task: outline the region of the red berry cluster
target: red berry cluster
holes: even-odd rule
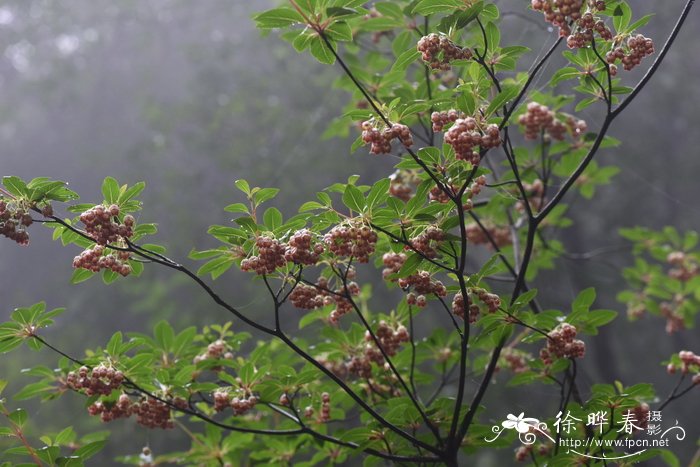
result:
[[[440,132],[443,131],[444,127],[450,124],[455,122],[459,119],[465,119],[466,115],[462,112],[454,109],[451,109],[447,111],[436,111],[431,114],[432,129],[436,132]]]
[[[297,308],[309,310],[319,308],[324,306],[324,300],[326,296],[324,292],[313,286],[302,284],[297,284],[290,294],[289,298],[292,304]]]
[[[501,142],[499,126],[493,124],[489,124],[481,131],[478,126],[476,119],[470,117],[462,119],[457,119],[454,124],[445,134],[444,141],[454,148],[457,160],[464,160],[476,165],[480,163],[480,156],[479,152],[475,150],[477,146],[484,150],[500,146]]]
[[[481,175],[475,179],[468,189],[464,193],[463,197],[466,198],[463,203],[463,209],[466,211],[473,209],[473,197],[478,195],[486,184],[487,180],[485,176]]]
[[[196,364],[202,361],[222,358],[231,359],[233,358],[233,353],[230,351],[228,346],[225,341],[221,339],[216,340],[208,344],[206,352],[202,354],[195,356],[192,363]]]
[[[261,236],[256,239],[256,246],[258,251],[258,255],[251,256],[242,260],[240,268],[244,271],[253,271],[260,275],[273,273],[277,267],[281,267],[286,264],[285,255],[285,245],[280,243],[278,240],[267,236]]]
[[[570,21],[576,21],[582,17],[581,11],[584,3],[583,0],[531,0],[531,5],[534,10],[543,12],[546,21],[559,28],[559,36],[565,37],[571,34],[571,29],[569,25]]]
[[[122,372],[111,367],[101,364],[91,370],[85,366],[80,367],[77,373],[72,371],[68,373],[66,380],[66,385],[70,388],[77,391],[83,390],[88,396],[99,395],[110,395],[112,391],[119,388],[123,383],[125,378]]]
[[[406,147],[411,147],[413,144],[413,139],[409,127],[405,125],[395,123],[388,127],[382,130],[375,127],[371,121],[366,121],[362,123],[362,141],[366,144],[370,144],[370,154],[389,154],[391,151],[391,141],[396,138]]]
[[[324,237],[324,241],[330,252],[339,257],[347,257],[351,256],[357,261],[361,263],[368,263],[370,255],[374,252],[378,236],[370,227],[363,225],[359,227],[352,225],[348,226],[340,225],[331,229]]]
[[[527,111],[519,117],[519,124],[524,126],[525,134],[525,138],[532,140],[539,138],[542,132],[553,139],[562,140],[565,138],[567,128],[565,124],[556,118],[556,113],[547,107],[536,102],[530,102],[527,106]]]
[[[117,251],[116,254],[111,254],[104,255],[105,249],[103,245],[98,244],[91,248],[85,250],[75,257],[72,264],[73,268],[80,269],[85,269],[94,272],[98,272],[104,269],[108,269],[125,277],[132,273],[132,267],[127,263],[130,257],[129,251]]]
[[[503,247],[512,243],[512,238],[510,229],[506,226],[485,226],[488,233],[498,247]],[[474,223],[466,226],[466,234],[468,241],[476,245],[487,245],[492,248],[491,243],[487,235],[478,224]]]
[[[283,257],[289,262],[293,262],[297,264],[310,265],[316,264],[324,250],[323,244],[319,243],[315,243],[315,235],[307,229],[303,229],[294,233],[290,238]]]
[[[317,361],[323,365],[327,369],[337,376],[342,379],[346,378],[348,373],[348,366],[344,361],[329,360],[326,355],[316,357]]]
[[[461,291],[454,296],[452,304],[452,310],[455,315],[463,319],[464,319],[466,309],[468,306],[469,314],[469,323],[473,324],[477,321],[480,315],[480,309],[478,305],[472,303],[471,298],[467,295],[467,302],[465,305],[463,296]]]
[[[548,333],[547,344],[546,348],[540,349],[540,359],[547,365],[552,363],[554,357],[559,358],[582,358],[585,354],[585,345],[583,341],[575,339],[577,332],[576,328],[572,325],[567,323],[562,323]]]
[[[531,209],[536,210],[540,209],[545,204],[545,189],[544,184],[540,179],[536,179],[531,183],[523,182],[523,188],[528,196],[527,199]],[[514,207],[520,212],[525,211],[525,205],[523,200],[519,200]],[[518,191],[517,195],[519,195]]]
[[[675,374],[679,369],[683,375],[693,372],[696,372],[692,379],[693,385],[700,385],[700,356],[691,351],[680,351],[678,355],[681,361],[681,365],[678,367],[673,363],[669,363],[667,367],[667,372],[670,374]]]
[[[325,304],[330,304],[334,302],[336,307],[331,312],[329,316],[329,322],[332,324],[338,324],[340,317],[353,311],[354,307],[352,301],[347,297],[360,295],[360,288],[358,284],[354,282],[349,282],[345,288],[335,290],[335,295],[330,295],[325,298]]]
[[[435,185],[437,186],[432,187],[429,193],[429,200],[444,204],[449,203],[451,199],[449,195],[439,186]],[[458,187],[451,185],[450,189],[454,192],[458,191]]]
[[[233,409],[234,415],[243,415],[252,409],[259,401],[255,395],[248,393],[245,394],[240,397],[236,396],[231,397],[231,393],[222,390],[218,390],[213,393],[214,404],[214,408],[218,413],[230,407]]]
[[[511,348],[504,348],[502,353],[502,357],[505,362],[510,370],[514,373],[521,373],[529,369],[528,360],[526,357],[526,355]]]
[[[0,234],[16,242],[17,244],[25,246],[29,244],[29,236],[26,229],[33,223],[33,219],[23,207],[12,201],[8,202],[0,197]]]
[[[438,296],[443,297],[447,295],[447,289],[440,280],[433,280],[428,271],[419,271],[405,278],[399,278],[398,284],[402,289],[407,290],[412,289],[419,296],[413,297],[410,293],[408,297],[408,303],[412,305],[424,306],[425,302],[420,297],[429,294],[434,294]]]
[[[621,60],[624,70],[628,71],[631,70],[641,63],[642,59],[654,53],[655,51],[653,40],[642,35],[638,34],[627,39],[626,47],[619,46],[607,53],[606,58],[607,62],[612,65],[616,63],[617,60]]]
[[[399,349],[402,343],[409,341],[410,336],[405,326],[399,325],[395,327],[391,327],[386,321],[382,320],[378,326],[375,334],[380,343],[381,347],[387,355],[394,356]],[[375,343],[369,331],[365,332],[365,340],[367,343],[367,350],[373,350]],[[369,359],[379,364],[383,364],[384,360],[380,352],[377,352],[378,356],[375,354]]]
[[[88,407],[88,412],[91,416],[95,416],[99,415],[103,422],[109,422],[121,418],[127,418],[131,416],[132,412],[132,403],[127,394],[121,394],[116,402],[106,402],[96,401]]]
[[[668,302],[662,302],[659,307],[661,316],[666,317],[666,332],[670,334],[681,331],[685,329],[685,323],[682,315],[678,307]],[[679,305],[682,303],[676,303]]]
[[[500,297],[498,295],[490,293],[484,289],[480,288],[472,289],[472,291],[478,298],[483,304],[485,304],[490,314],[499,310],[501,303]]]
[[[391,181],[389,191],[391,195],[405,202],[409,201],[412,198],[414,189],[421,181],[415,172],[407,170],[399,169],[391,175],[390,180]]]
[[[121,394],[116,402],[103,402],[99,401],[95,402],[88,407],[88,413],[94,416],[99,415],[103,422],[108,422],[120,418],[127,418],[136,414],[138,424],[148,428],[153,428],[170,429],[174,428],[174,423],[171,417],[171,409],[169,404],[151,397],[143,397],[139,400],[134,402],[125,394]],[[187,409],[187,403],[184,399],[177,397],[172,400],[172,404],[179,409]]]
[[[382,272],[382,276],[385,280],[391,275],[399,272],[405,262],[407,258],[406,254],[402,253],[394,253],[390,252],[383,255],[382,260],[384,267]]]
[[[597,32],[600,37],[607,42],[613,40],[613,33],[606,25],[604,21],[594,16],[592,12],[588,11],[582,15],[580,19],[576,23],[576,31],[567,37],[567,46],[570,48],[582,48],[591,44],[594,39],[594,32]]]
[[[148,397],[144,397],[132,406],[133,414],[136,415],[138,424],[148,428],[153,428],[170,429],[174,428],[174,422],[171,416],[171,410],[169,405],[154,398]],[[186,404],[184,400],[180,399],[180,406],[183,402]]]
[[[668,254],[667,258],[667,262],[674,267],[668,271],[668,276],[674,279],[686,282],[700,274],[700,267],[695,258],[680,251],[675,251]]]
[[[331,419],[330,408],[330,396],[327,392],[323,392],[321,398],[322,398],[321,407],[321,412],[319,418],[319,422],[323,423],[327,423]]]
[[[453,43],[447,36],[432,33],[421,38],[417,44],[417,50],[421,52],[423,61],[427,62],[432,69],[446,71],[451,68],[450,62],[454,60],[468,60],[472,58],[472,52],[467,48],[460,47]]]
[[[132,215],[128,215],[124,216],[123,223],[118,223],[118,217],[120,213],[120,208],[115,203],[107,207],[103,205],[98,205],[84,212],[80,216],[80,221],[84,223],[86,232],[98,245],[105,245],[115,242],[121,238],[130,238],[133,234],[133,228],[135,221]]]
[[[440,228],[431,225],[424,231],[420,234],[410,239],[410,243],[413,248],[424,256],[430,258],[434,258],[438,256],[438,248],[441,242],[443,242],[445,238],[445,234]]]

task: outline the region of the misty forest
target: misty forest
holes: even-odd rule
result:
[[[0,466],[256,466],[700,466],[700,209],[698,205],[700,90],[697,46],[700,18],[692,0],[253,0],[72,0],[6,0],[0,3],[0,348]]]

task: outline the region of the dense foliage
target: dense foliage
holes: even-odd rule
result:
[[[639,32],[652,17],[635,18],[626,1],[533,0],[526,18],[551,24],[557,33],[543,53],[523,65],[531,51],[522,45],[502,45],[497,5],[473,0],[432,0],[377,2],[354,0],[290,0],[287,5],[254,16],[261,30],[278,29],[299,53],[307,51],[324,64],[338,64],[344,74],[337,84],[351,95],[346,112],[326,129],[326,136],[359,134],[351,149],[397,159],[395,173],[366,183],[355,175],[322,191],[287,218],[273,204],[279,190],[236,180],[237,198],[223,209],[236,215],[232,224],[211,226],[208,231],[222,246],[190,253],[190,259],[203,262],[197,271],[167,256],[164,248],[146,240],[157,233],[156,225],[141,221],[139,196],[146,184],[124,185],[107,176],[99,203],[77,203],[78,195],[57,180],[4,177],[0,197],[0,233],[19,244],[28,245],[36,223],[44,223],[65,246],[77,247],[73,284],[100,274],[106,284],[143,273],[144,267],[162,266],[189,277],[228,315],[232,322],[176,331],[165,320],[155,325],[152,335],[116,332],[104,347],[71,357],[52,345],[41,332],[62,314],[40,303],[16,310],[0,328],[0,353],[19,348],[48,349],[61,356],[56,370],[42,365],[25,372],[34,379],[13,398],[53,400],[70,391],[86,396],[87,413],[109,423],[122,418],[152,429],[182,429],[193,439],[190,448],[156,455],[149,450],[121,461],[134,464],[242,465],[260,462],[305,465],[351,462],[359,454],[368,465],[384,462],[455,465],[482,450],[512,448],[519,434],[532,436],[514,452],[517,460],[560,465],[619,457],[624,449],[602,442],[638,437],[662,409],[700,384],[700,357],[684,348],[663,363],[674,377],[661,400],[652,385],[596,384],[584,389],[577,380],[577,366],[585,359],[587,338],[617,317],[617,311],[594,308],[595,290],[582,290],[567,310],[548,309],[537,298],[537,274],[567,252],[552,232],[572,228],[564,198],[575,190],[588,200],[619,171],[593,161],[598,152],[619,143],[607,131],[659,68],[691,8],[691,0],[680,10],[678,23],[662,48]],[[635,244],[636,264],[624,272],[631,289],[618,295],[633,319],[647,312],[664,317],[668,333],[693,327],[700,297],[698,235],[668,228],[658,232],[631,228],[621,233]],[[26,458],[30,465],[81,465],[107,442],[103,433],[79,437],[71,428],[33,440],[23,429],[28,413],[12,402],[0,406],[7,422],[0,432],[17,442],[6,454]],[[558,417],[544,414],[550,433],[521,415],[500,423],[507,414],[483,402],[499,370],[515,399],[526,386],[553,385],[558,388]],[[224,281],[230,268],[238,267],[269,292],[269,314],[252,317],[219,296],[208,279]],[[598,440],[580,451],[562,448],[561,414],[581,428],[565,434],[580,440]],[[552,57],[561,49],[567,64],[549,75],[548,86],[535,88]],[[671,466],[679,463],[669,449],[647,449],[634,456],[633,462],[659,456]],[[630,84],[624,73],[638,66],[649,68],[640,82]],[[390,309],[376,309],[373,292],[395,303]],[[597,129],[579,116],[585,111],[599,113]],[[386,285],[378,292],[369,285],[379,279]],[[419,318],[431,328],[414,326]]]

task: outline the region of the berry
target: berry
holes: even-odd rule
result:
[[[303,229],[294,233],[290,238],[284,254],[286,261],[304,265],[314,265],[318,262],[320,254],[324,252],[324,247],[322,243],[315,243],[316,238],[313,233],[307,229]]]
[[[433,226],[430,226],[420,234],[410,239],[410,243],[413,248],[424,256],[430,258],[434,258],[438,256],[438,248],[440,243],[444,241],[445,235],[443,231],[437,227]]]
[[[575,339],[577,332],[576,328],[572,325],[567,323],[562,323],[548,333],[547,344],[545,348],[541,349],[540,354],[540,358],[546,365],[550,365],[553,361],[553,357],[560,358],[582,358],[585,354],[585,345],[583,341]]]
[[[417,50],[421,52],[423,61],[427,62],[432,69],[446,71],[451,68],[450,62],[454,60],[468,60],[472,58],[472,53],[470,49],[466,48],[462,48],[454,44],[447,36],[432,33],[421,38],[417,44]]]
[[[354,222],[349,225],[340,225],[333,228],[325,235],[323,240],[330,252],[339,257],[352,257],[360,263],[368,263],[370,255],[374,252],[376,243],[378,239],[377,234],[366,225],[359,225]]]
[[[444,142],[453,147],[457,159],[467,161],[474,165],[478,165],[481,157],[476,148],[479,147],[484,150],[500,146],[501,142],[499,127],[494,124],[484,125],[481,129],[476,119],[472,117],[455,119],[453,126],[445,133]]]
[[[82,213],[79,218],[85,226],[86,233],[99,245],[104,246],[122,239],[127,239],[133,236],[133,217],[127,216],[131,219],[130,225],[118,222],[118,217],[120,213],[120,209],[117,205],[113,205],[106,207],[103,205],[97,205],[92,208]]]
[[[6,200],[0,197],[0,234],[14,241],[18,244],[24,246],[29,245],[29,236],[26,229],[33,223],[33,220],[27,211],[30,208],[20,201],[10,200]]]
[[[266,236],[261,236],[256,239],[255,244],[258,252],[258,256],[251,256],[241,261],[241,269],[244,271],[253,271],[259,275],[263,275],[273,273],[277,268],[286,265],[285,253],[287,248],[276,239]]]
[[[66,380],[66,386],[76,391],[84,391],[86,395],[90,396],[97,395],[110,395],[113,390],[117,389],[123,384],[125,377],[122,372],[111,367],[101,364],[90,370],[84,366],[79,369],[77,373],[72,371],[68,373]]]
[[[413,144],[413,139],[410,130],[406,125],[394,123],[391,126],[381,130],[373,125],[371,121],[366,121],[361,124],[362,132],[361,138],[365,144],[370,144],[370,154],[387,154],[391,152],[391,140],[397,139],[406,147],[411,147]]]

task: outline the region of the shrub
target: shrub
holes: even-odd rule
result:
[[[529,17],[554,25],[558,36],[534,63],[521,64],[529,49],[521,45],[502,45],[496,4],[472,0],[422,0],[373,3],[355,0],[290,0],[287,5],[254,16],[260,29],[280,29],[282,38],[326,64],[337,63],[345,75],[337,84],[351,95],[346,113],[329,126],[328,135],[359,134],[352,149],[397,159],[396,172],[366,185],[354,176],[321,192],[287,220],[271,203],[279,191],[235,181],[241,200],[224,208],[238,216],[232,225],[211,225],[209,232],[222,246],[192,253],[190,259],[205,262],[196,272],[145,239],[157,233],[155,225],[135,220],[144,183],[128,186],[106,177],[98,204],[76,204],[78,196],[61,181],[5,177],[0,199],[0,232],[21,245],[28,245],[37,221],[53,229],[53,238],[81,250],[74,260],[73,284],[100,273],[105,283],[141,274],[144,268],[162,266],[189,277],[233,322],[176,331],[166,322],[157,323],[151,335],[115,333],[103,348],[72,357],[51,344],[42,333],[63,310],[46,310],[43,303],[16,310],[0,330],[0,351],[8,352],[24,344],[33,349],[47,348],[61,356],[57,370],[41,366],[27,372],[36,379],[14,397],[54,399],[69,391],[85,395],[88,414],[109,422],[124,418],[152,429],[182,428],[193,440],[187,451],[124,457],[123,462],[146,465],[169,462],[203,465],[267,462],[306,465],[350,462],[359,453],[368,465],[384,462],[456,465],[481,450],[511,447],[518,435],[524,444],[515,450],[515,459],[557,465],[623,457],[622,451],[602,441],[630,439],[649,426],[652,416],[699,384],[700,357],[684,349],[664,363],[679,382],[661,403],[651,385],[597,384],[582,390],[576,376],[593,334],[618,316],[614,310],[593,309],[595,290],[582,290],[567,311],[544,309],[536,292],[537,274],[564,254],[563,245],[548,236],[555,229],[571,228],[564,197],[575,190],[588,199],[618,171],[593,161],[600,150],[618,144],[607,132],[659,68],[694,3],[688,0],[672,33],[662,48],[640,33],[650,16],[635,20],[626,1],[532,0]],[[698,237],[669,228],[659,232],[631,228],[622,233],[636,244],[637,263],[625,272],[632,289],[619,294],[633,318],[647,311],[665,317],[669,333],[693,326],[700,288]],[[79,439],[71,428],[31,443],[23,430],[28,412],[0,406],[7,422],[2,432],[18,444],[8,452],[40,465],[80,465],[107,442],[97,434]],[[483,402],[499,369],[510,386],[555,385],[560,395],[558,417],[541,420],[511,415],[499,426],[504,414]],[[246,272],[269,293],[269,315],[252,317],[220,297],[208,280],[221,279],[232,266]],[[533,88],[563,44],[566,65],[553,72],[545,89]],[[383,280],[383,300],[394,305],[377,311],[369,283]],[[666,449],[637,451],[635,461],[660,456],[672,465],[676,457]],[[581,451],[561,448],[569,434],[577,440],[598,440]],[[630,88],[626,72],[640,65],[648,71]],[[601,124],[595,129],[580,116],[599,112]],[[667,267],[648,263],[645,255]],[[288,324],[295,319],[300,334]]]

